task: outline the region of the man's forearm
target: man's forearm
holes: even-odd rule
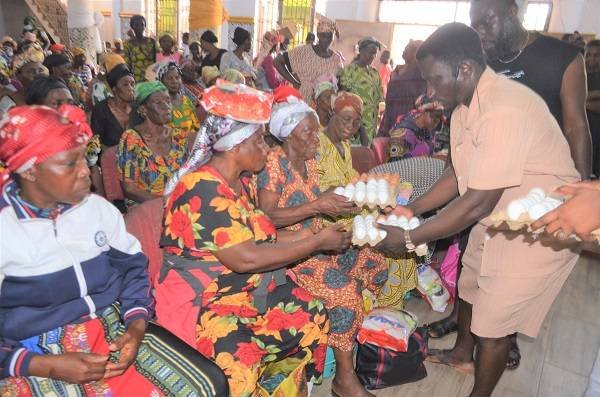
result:
[[[592,149],[591,136],[587,124],[579,125],[570,129],[565,128],[565,137],[569,145],[572,157],[576,168],[580,174],[583,180],[589,179],[592,167]]]
[[[417,199],[412,203],[407,206],[417,216],[430,211],[441,207],[459,195],[456,176],[453,167],[449,166],[444,171],[442,175],[431,188],[424,195]]]

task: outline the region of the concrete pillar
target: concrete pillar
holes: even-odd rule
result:
[[[95,64],[97,51],[96,44],[98,32],[95,24],[92,0],[69,0],[67,10],[67,22],[70,42],[72,47],[80,47],[85,49],[88,61]]]
[[[122,0],[112,0],[112,10],[111,15],[112,13],[113,31],[113,36],[114,37],[110,38],[111,43],[115,38],[119,38],[123,39],[121,36],[121,19],[120,14],[122,10]],[[128,38],[123,38],[126,39]]]

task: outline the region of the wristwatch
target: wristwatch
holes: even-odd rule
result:
[[[404,230],[405,247],[409,252],[413,252],[416,248],[416,247],[413,243],[410,236],[409,230]]]

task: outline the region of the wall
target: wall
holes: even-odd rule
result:
[[[327,0],[325,7],[326,11],[325,15],[329,18],[334,20],[338,19],[349,20],[355,20],[372,22],[376,22],[378,20],[379,0]]]
[[[254,18],[258,0],[223,0],[223,5],[230,17],[232,17],[234,21],[238,18]],[[226,22],[222,25],[219,44],[221,48],[232,50],[236,47],[231,40],[235,26],[239,26],[248,30],[252,33],[253,32],[249,25],[242,23],[231,24]],[[253,36],[253,52],[256,47],[257,39]]]
[[[20,39],[23,26],[23,21],[26,16],[32,15],[26,3],[22,0],[1,0],[2,15],[0,15],[0,30],[5,34],[12,36],[17,42]]]
[[[600,37],[600,0],[553,0],[553,11],[550,23],[549,30],[553,32],[570,32],[577,30],[583,33],[593,33]]]

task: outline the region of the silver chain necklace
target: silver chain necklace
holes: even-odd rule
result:
[[[505,60],[498,58],[498,61],[503,64],[508,64],[516,60],[522,53],[527,46],[528,42],[529,44],[530,35],[529,31],[526,31],[527,34],[526,39],[523,45],[519,51],[518,50],[517,54],[510,59],[509,60]]]

